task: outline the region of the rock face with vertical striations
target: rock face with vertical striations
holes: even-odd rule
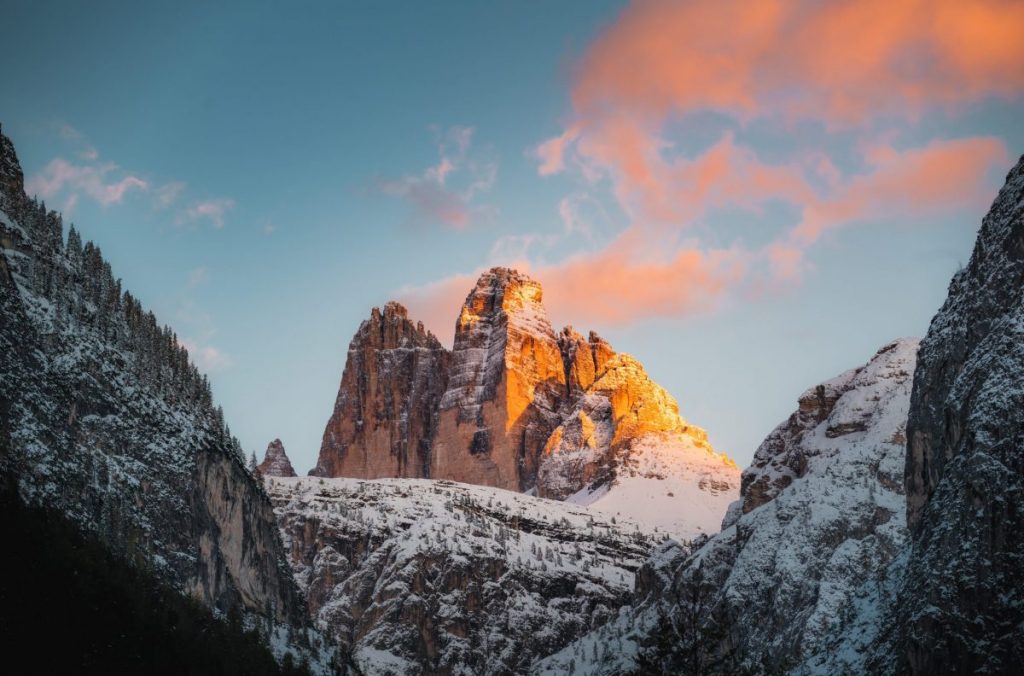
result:
[[[311,474],[321,476],[344,476],[370,479],[384,477],[429,477],[432,444],[438,429],[438,405],[447,383],[451,355],[423,325],[409,320],[406,309],[398,303],[388,302],[382,311],[374,307],[369,319],[364,321],[350,343],[346,363],[333,413],[326,427],[317,465]]]
[[[560,413],[568,394],[562,353],[543,306],[541,284],[517,271],[496,267],[482,275],[466,299],[456,325],[451,374],[440,407],[439,433],[433,450],[431,477],[526,491],[534,486],[541,453],[550,434],[560,424]]]
[[[245,466],[237,440],[230,435],[219,408],[213,404],[209,385],[172,332],[120,285],[96,244],[85,242],[72,226],[65,241],[62,217],[24,194],[21,170],[11,141],[0,133],[0,480],[13,487],[24,504],[56,510],[118,557],[157,576],[164,583],[218,612],[246,614],[252,620],[299,628],[306,626],[305,605],[290,575],[270,503],[259,482]]]
[[[953,277],[946,302],[935,316],[920,349],[908,424],[909,447],[906,462],[907,514],[913,542],[897,605],[893,640],[880,651],[886,659],[896,656],[895,670],[917,673],[958,672],[1010,673],[1024,663],[1024,527],[1024,157],[1009,173],[1006,183],[982,223],[970,263]]]
[[[677,402],[648,376],[640,362],[616,351],[594,331],[585,337],[570,326],[555,334],[546,315],[541,284],[521,272],[495,267],[481,275],[459,311],[453,350],[449,353],[418,325],[413,325],[400,305],[390,302],[381,313],[375,310],[353,338],[335,409],[326,429],[315,476],[364,478],[401,477],[444,479],[521,491],[647,519],[683,540],[714,530],[739,488],[739,471],[730,459],[712,450],[703,431],[681,419]]]
[[[285,451],[283,444],[280,439],[274,439],[268,446],[266,450],[264,459],[258,466],[260,473],[265,477],[269,476],[280,477],[293,477],[297,476],[295,471]]]

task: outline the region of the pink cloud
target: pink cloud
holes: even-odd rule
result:
[[[129,175],[115,181],[108,181],[107,176],[116,169],[116,165],[110,164],[97,166],[85,165],[76,165],[62,158],[56,158],[49,163],[40,174],[30,178],[26,183],[26,188],[29,193],[38,195],[46,199],[54,197],[64,192],[82,193],[92,198],[103,206],[121,202],[128,191],[135,190],[148,190],[149,186],[147,182],[135,176]]]
[[[568,323],[613,325],[654,317],[670,317],[709,310],[716,306],[745,273],[750,256],[738,250],[702,250],[682,247],[667,255],[653,258],[636,254],[638,247],[632,233],[627,233],[612,245],[596,253],[577,255],[556,264],[532,267],[526,260],[511,264],[542,282],[544,290],[544,302],[553,322],[559,326]],[[470,274],[457,274],[420,287],[406,287],[398,291],[397,298],[409,308],[411,317],[422,322],[446,344],[451,345],[460,308],[482,269]]]
[[[694,2],[639,0],[629,5],[586,49],[573,74],[570,111],[562,131],[533,149],[540,176],[574,171],[594,190],[606,184],[627,221],[618,238],[598,252],[575,256],[535,273],[554,281],[552,296],[579,297],[571,292],[573,280],[600,270],[609,306],[588,308],[608,322],[699,311],[740,291],[750,295],[752,286],[781,287],[797,282],[808,267],[807,250],[824,232],[866,221],[920,222],[924,217],[980,206],[993,194],[992,170],[1009,162],[1005,143],[995,138],[932,139],[909,147],[899,139],[927,112],[955,113],[986,96],[1019,99],[1024,91],[1024,47],[1018,27],[1024,24],[1024,5],[997,0],[868,0],[810,3],[797,0]],[[750,250],[740,241],[724,250],[708,243],[708,229],[718,213],[749,212],[753,224],[776,202],[797,214],[793,222],[768,233],[767,243]],[[818,149],[775,152],[770,162],[744,141],[755,123],[784,137],[809,122],[832,139]],[[725,121],[717,138],[695,150],[686,135],[689,121],[702,113]],[[682,297],[678,302],[663,301],[638,282],[648,276],[674,281]],[[586,228],[566,197],[559,205],[559,216],[572,231]]]
[[[195,203],[178,214],[178,224],[191,223],[201,220],[207,220],[217,229],[223,228],[225,224],[225,217],[228,211],[234,208],[235,204],[234,200],[229,198],[218,198]]]
[[[988,173],[993,167],[1008,166],[1009,152],[1001,140],[990,137],[973,137],[944,141],[933,141],[924,147],[898,151],[886,146],[871,150],[871,172],[850,178],[833,196],[811,202],[805,210],[803,219],[789,237],[793,244],[805,247],[816,240],[826,230],[858,220],[876,220],[880,218],[918,218],[965,208],[983,209],[992,194]]]

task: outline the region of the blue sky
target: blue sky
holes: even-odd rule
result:
[[[332,409],[349,339],[372,306],[399,296],[447,341],[462,297],[478,270],[495,263],[526,265],[546,286],[553,324],[596,329],[618,349],[635,355],[679,401],[684,417],[708,430],[712,443],[745,466],[767,432],[790,413],[803,389],[866,360],[891,337],[923,335],[956,267],[968,259],[978,224],[1012,160],[1024,150],[1019,74],[1001,51],[982,65],[955,71],[972,86],[900,100],[902,81],[873,90],[859,74],[837,76],[838,83],[872,104],[870,113],[850,104],[794,61],[769,74],[781,81],[777,90],[719,91],[736,67],[710,81],[668,82],[708,53],[649,53],[645,46],[684,30],[660,3],[305,3],[299,8],[278,3],[182,3],[142,7],[127,3],[5,3],[2,34],[9,65],[0,72],[0,122],[17,147],[31,187],[100,246],[125,284],[194,347],[236,436],[257,453],[279,436],[300,472],[313,467],[323,428]],[[780,92],[801,91],[819,107],[809,114],[803,97],[779,103]],[[798,45],[773,24],[756,35]],[[890,186],[913,188],[910,200],[895,199]],[[905,76],[930,84],[931,71]]]

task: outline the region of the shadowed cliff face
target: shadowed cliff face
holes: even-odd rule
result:
[[[397,303],[388,303],[382,312],[375,307],[369,319],[363,322],[350,344],[346,364],[333,413],[326,427],[317,465],[311,474],[321,476],[352,476],[365,478],[429,476],[431,450],[438,428],[438,403],[445,390],[452,355],[422,325],[411,322],[404,307]]]
[[[220,412],[213,406],[205,378],[196,370],[171,333],[122,288],[95,245],[84,244],[72,228],[64,242],[61,218],[23,195],[20,169],[10,140],[0,134],[0,473],[16,484],[22,501],[60,511],[127,561],[150,570],[169,584],[222,611],[251,612],[298,626],[305,624],[304,605],[287,570],[270,503],[257,480],[244,467],[236,441],[227,434]]]
[[[297,579],[320,626],[338,640],[363,674],[528,674],[533,660],[556,650],[613,616],[631,597],[635,571],[664,534],[621,516],[615,520],[571,504],[556,503],[490,487],[413,479],[372,480],[307,478],[268,479],[267,484]]]
[[[908,425],[908,451],[906,463],[907,515],[914,542],[899,600],[894,643],[883,652],[901,657],[899,668],[923,674],[943,671],[1004,673],[1024,664],[1024,540],[1019,536],[1024,528],[1024,241],[1024,157],[1012,171],[982,224],[970,263],[952,279],[947,300],[934,318],[921,346]]]
[[[721,530],[692,552],[667,545],[656,552],[640,575],[636,604],[609,623],[536,666],[533,674],[612,674],[631,673],[712,674],[759,673],[875,673],[865,665],[868,646],[879,637],[879,617],[892,600],[887,571],[907,539],[901,476],[905,452],[905,425],[918,341],[904,338],[882,347],[868,363],[812,388],[799,397],[798,409],[768,436],[743,474],[743,491],[726,516]]]

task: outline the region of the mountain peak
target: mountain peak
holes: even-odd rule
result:
[[[279,438],[275,438],[267,447],[263,462],[257,467],[264,476],[289,477],[293,477],[297,476],[295,471],[285,451],[283,444]]]

